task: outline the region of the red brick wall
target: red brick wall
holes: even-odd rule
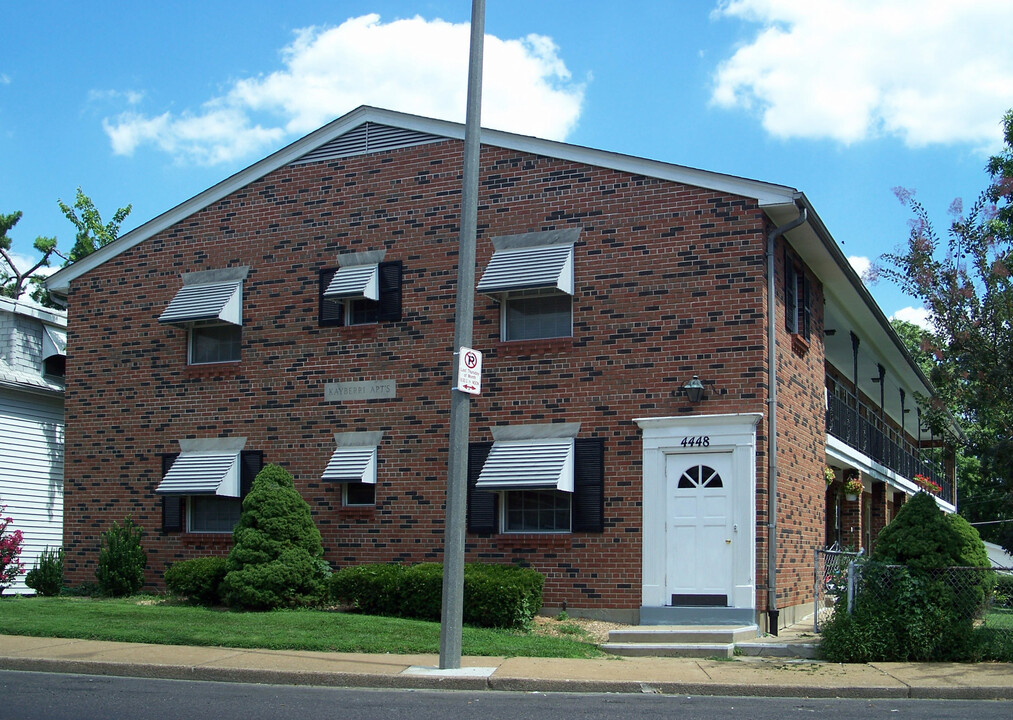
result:
[[[246,436],[248,448],[287,468],[314,511],[328,558],[335,566],[368,561],[420,561],[441,559],[460,192],[461,143],[443,143],[281,169],[148,239],[73,282],[68,353],[65,526],[67,578],[72,584],[92,580],[102,531],[129,513],[145,530],[149,587],[158,587],[167,562],[228,550],[230,535],[162,534],[156,488],[161,478],[159,453],[177,451],[177,438]],[[676,184],[502,149],[483,148],[477,274],[492,255],[492,236],[577,226],[573,339],[521,343],[499,342],[499,310],[487,297],[477,297],[474,344],[485,352],[484,394],[472,402],[471,441],[491,441],[490,425],[581,421],[580,436],[605,438],[605,533],[468,536],[468,559],[522,561],[547,574],[545,603],[573,607],[638,608],[641,590],[641,442],[634,418],[684,413],[763,412],[765,396],[764,257],[766,221],[754,201]],[[800,596],[805,560],[822,526],[822,464],[814,459],[823,422],[821,319],[808,352],[796,353],[782,336],[781,439],[782,592],[787,602]],[[243,289],[243,351],[238,364],[199,368],[186,367],[186,332],[157,324],[157,318],[180,286],[180,272],[250,265]],[[403,321],[356,328],[317,327],[317,270],[334,266],[337,253],[380,249],[403,264]],[[318,480],[333,449],[333,432],[382,429],[375,508],[342,508],[340,486]],[[397,381],[397,399],[325,403],[325,383],[392,378]],[[690,409],[678,389],[694,373],[712,382],[706,402]],[[757,508],[766,509],[763,458]]]

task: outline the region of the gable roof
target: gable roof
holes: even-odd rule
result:
[[[368,153],[450,139],[464,141],[464,124],[412,115],[368,106],[361,106],[233,175],[118,238],[111,243],[49,277],[45,284],[52,293],[65,296],[72,281],[185,218],[209,206],[251,183],[285,166]],[[625,155],[500,131],[482,129],[482,144],[623,171],[756,199],[761,206],[793,204],[798,191],[789,187]]]

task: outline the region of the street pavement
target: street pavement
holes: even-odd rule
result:
[[[831,697],[974,699],[1013,699],[1013,663],[894,663],[836,664],[803,659],[744,656],[728,660],[655,657],[580,659],[505,657],[463,657],[460,669],[439,670],[439,656],[343,653],[180,646],[0,635],[0,669],[229,682],[384,688],[488,690],[536,692],[595,692],[826,698]]]

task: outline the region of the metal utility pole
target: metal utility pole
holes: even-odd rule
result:
[[[444,562],[439,669],[459,669],[461,664],[466,507],[467,499],[467,468],[470,415],[470,395],[458,389],[458,363],[455,357],[451,395],[450,434],[445,526]],[[485,0],[472,0],[470,48],[458,265],[454,352],[472,345],[474,300],[475,252],[477,229],[478,187],[481,121],[481,100],[485,7]]]

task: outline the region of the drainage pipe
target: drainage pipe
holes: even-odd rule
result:
[[[768,476],[767,595],[768,633],[778,635],[777,581],[777,482],[778,474],[777,451],[777,364],[776,329],[775,257],[774,250],[777,237],[805,223],[807,219],[807,209],[802,207],[797,218],[770,231],[767,240],[767,341],[768,389],[767,397],[768,413],[768,440],[767,444]]]

